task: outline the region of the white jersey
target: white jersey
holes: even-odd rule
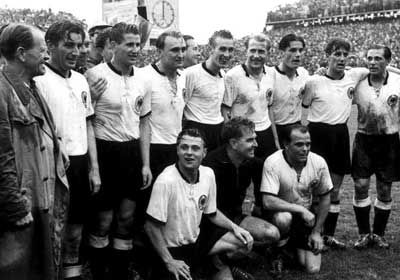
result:
[[[85,74],[89,81],[95,81],[99,78],[104,78],[107,82],[107,89],[103,94],[93,101],[95,111],[94,128],[96,138],[108,141],[112,141],[123,142],[140,138],[139,127],[140,118],[150,114],[151,110],[150,105],[150,98],[138,91],[138,85],[140,68],[132,67],[132,72],[127,76],[123,75],[110,63],[102,63],[90,69]]]
[[[270,67],[267,71],[267,75],[270,75],[274,77],[273,103],[270,108],[273,112],[274,120],[277,125],[284,125],[301,121],[301,114],[302,110],[301,105],[305,84],[309,77],[308,71],[300,66],[296,71],[295,76],[291,79],[276,66],[274,67]]]
[[[320,196],[329,192],[333,187],[327,164],[323,158],[315,153],[309,152],[306,164],[301,172],[299,177],[296,171],[288,162],[285,158],[283,150],[279,150],[268,157],[264,163],[261,186],[261,192],[278,196],[280,198],[288,202],[300,205],[310,209],[314,197]]]
[[[400,76],[393,73],[389,73],[382,87],[378,89],[376,89],[371,85],[369,76],[359,83],[356,89],[354,100],[358,108],[358,132],[372,135],[391,134],[398,133],[399,129],[399,112],[400,82]]]
[[[186,81],[186,87],[185,98],[186,106],[184,112],[185,119],[204,124],[218,124],[224,121],[223,120],[221,109],[222,100],[223,98],[225,89],[223,76],[225,75],[221,69],[217,75],[213,75],[206,67],[205,61],[203,63],[195,65],[185,69]]]
[[[223,104],[231,108],[231,117],[235,117],[240,116],[245,117],[254,122],[256,131],[263,131],[270,127],[271,123],[268,113],[269,107],[273,101],[272,92],[274,85],[274,79],[272,75],[266,75],[266,67],[264,66],[261,80],[257,80],[248,73],[246,64],[236,66],[229,71],[227,73],[225,77],[225,92],[223,100]]]
[[[216,213],[217,209],[216,204],[216,190],[215,175],[211,168],[202,166],[199,167],[199,179],[194,185],[187,182],[178,169],[176,165],[170,165],[159,175],[154,184],[147,211],[148,215],[164,224],[162,228],[162,234],[166,243],[167,247],[178,247],[184,245],[195,243],[200,233],[200,224],[203,213],[208,214]]]
[[[93,110],[88,83],[83,75],[71,69],[69,77],[65,77],[50,65],[45,65],[46,71],[45,75],[35,77],[36,85],[46,101],[53,115],[58,132],[62,139],[62,143],[65,147],[67,154],[71,156],[83,155],[87,153],[88,149],[86,118],[94,114]]]
[[[307,82],[304,95],[303,104],[305,107],[309,107],[308,121],[333,125],[346,123],[350,115],[353,96],[355,88],[358,83],[366,73],[367,69],[361,68],[353,68],[345,72],[343,77],[338,80],[333,79],[327,75],[323,76],[315,75]]]
[[[151,96],[151,114],[150,118],[151,136],[151,144],[176,144],[176,140],[180,131],[182,130],[182,124],[183,108],[185,107],[185,103],[183,99],[183,93],[185,89],[185,78],[182,72],[177,72],[175,89],[171,83],[165,73],[161,72],[155,64],[151,64],[143,68],[142,76],[145,78],[141,80],[140,86],[140,90],[143,94]]]

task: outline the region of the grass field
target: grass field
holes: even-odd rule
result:
[[[400,280],[400,199],[399,182],[394,183],[392,190],[393,203],[392,210],[386,233],[386,237],[392,246],[387,250],[373,248],[360,251],[353,249],[352,245],[358,236],[358,231],[352,206],[353,188],[353,182],[350,176],[346,176],[342,185],[341,208],[336,235],[340,240],[344,241],[348,244],[349,248],[343,251],[329,251],[323,254],[321,272],[317,275],[308,275],[300,271],[287,271],[284,275],[284,280],[300,279],[309,280],[313,279],[317,280],[334,280],[338,279],[349,280]],[[258,256],[255,261],[255,265],[249,266],[249,271],[254,273],[257,280],[264,280],[271,279],[267,272],[269,265],[269,260]],[[352,144],[357,124],[357,111],[354,107],[349,123],[348,122]],[[371,196],[374,200],[376,196],[375,187],[375,180],[371,180]],[[372,215],[371,216],[371,226],[372,224]]]
[[[358,251],[352,248],[352,244],[358,238],[358,233],[352,205],[353,187],[353,182],[350,176],[346,176],[342,185],[341,208],[336,235],[340,240],[344,241],[348,244],[349,248],[344,251],[329,251],[323,254],[321,272],[316,275],[308,275],[298,270],[285,271],[283,279],[288,280],[300,279],[311,280],[400,280],[400,236],[399,232],[400,228],[400,199],[399,182],[395,183],[392,190],[393,204],[392,211],[385,236],[392,246],[388,250],[378,249],[369,249],[362,251]],[[247,261],[246,269],[254,275],[257,280],[267,280],[272,279],[268,273],[270,262],[271,261],[257,254],[251,261]],[[349,123],[349,127],[352,144],[356,128],[357,123],[356,119],[357,111],[354,107]],[[371,181],[371,197],[375,200],[375,180]],[[91,279],[87,269],[86,268],[85,279]],[[248,193],[253,193],[250,189]],[[140,278],[131,278],[136,280]]]

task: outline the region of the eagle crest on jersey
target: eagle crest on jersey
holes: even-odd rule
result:
[[[198,206],[201,211],[203,211],[205,208],[207,200],[207,196],[206,195],[202,195],[202,197],[201,195],[198,201]]]
[[[355,90],[353,87],[350,87],[347,92],[348,97],[349,99],[353,99]]]
[[[389,96],[387,100],[387,102],[390,107],[394,107],[398,102],[398,96],[393,94]]]
[[[138,96],[135,101],[135,105],[134,106],[135,112],[136,114],[140,114],[141,109],[143,104],[144,99],[143,96]]]
[[[85,108],[88,108],[87,100],[88,94],[86,91],[82,91],[81,96],[82,102]]]
[[[309,185],[309,188],[312,189],[316,187],[320,184],[320,181],[317,179],[315,179],[311,181]]]
[[[272,93],[272,89],[268,89],[266,92],[266,95],[267,103],[270,104],[271,99],[273,91]]]

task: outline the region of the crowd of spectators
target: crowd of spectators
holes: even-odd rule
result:
[[[393,66],[400,68],[400,19],[393,18],[389,19],[378,19],[367,21],[349,22],[338,24],[306,26],[299,25],[297,26],[286,26],[281,28],[276,27],[266,33],[273,43],[268,61],[268,65],[276,65],[279,60],[279,52],[277,46],[279,41],[285,34],[292,33],[303,36],[306,42],[306,47],[303,65],[312,74],[318,67],[326,65],[326,57],[324,51],[325,44],[330,38],[337,37],[344,38],[350,41],[352,45],[354,58],[353,65],[361,66],[363,63],[364,50],[373,43],[383,44],[389,46],[393,52],[392,61]],[[71,13],[62,12],[54,13],[50,10],[12,9],[0,9],[0,25],[12,22],[23,22],[35,25],[45,30],[54,21],[67,18],[77,20]],[[244,61],[245,55],[245,48],[244,43],[246,38],[235,40],[235,49],[234,56],[230,64],[231,67]],[[157,60],[157,52],[155,48],[150,47],[143,50],[141,54],[137,66],[142,67]],[[203,61],[209,56],[209,50],[207,45],[200,46]]]
[[[300,0],[295,3],[283,5],[268,13],[267,21],[272,22],[296,19],[302,19],[323,17],[356,13],[360,13],[396,9],[400,9],[400,0]]]
[[[28,9],[0,8],[0,26],[11,22],[16,23],[24,23],[36,26],[42,29],[47,30],[47,28],[57,20],[65,19],[69,20],[78,21],[78,20],[73,14],[61,11],[55,13],[50,9],[44,9],[38,10]],[[81,23],[86,26],[84,19]]]

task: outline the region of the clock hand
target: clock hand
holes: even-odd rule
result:
[[[162,19],[165,20],[165,1],[162,1]]]

